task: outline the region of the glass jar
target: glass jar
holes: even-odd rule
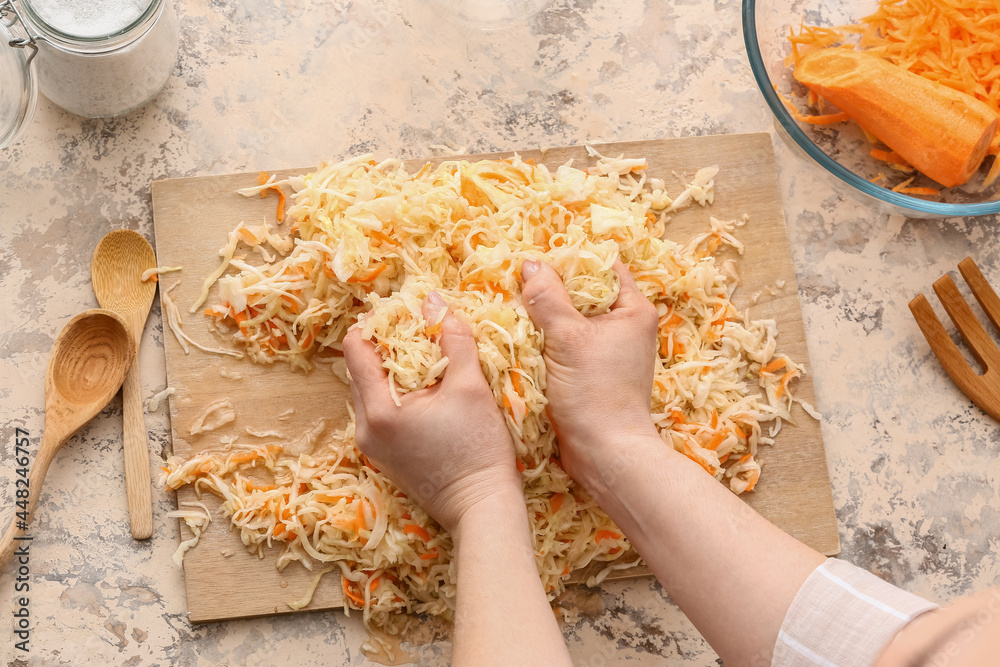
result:
[[[0,147],[10,143],[31,117],[36,87],[52,101],[71,113],[91,117],[116,116],[141,106],[153,98],[167,82],[176,62],[179,39],[177,20],[170,0],[0,0],[0,35],[13,49],[0,45],[0,134]]]

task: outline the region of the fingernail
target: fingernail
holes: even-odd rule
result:
[[[533,276],[536,274],[540,267],[539,263],[536,261],[527,259],[522,262],[521,269],[521,273],[522,283],[527,282]]]
[[[358,329],[362,328],[365,320],[371,313],[371,311],[359,315],[356,321],[348,328],[348,332]]]
[[[437,309],[439,309],[447,306],[446,302],[443,299],[437,292],[432,290],[428,294],[426,301]]]
[[[436,324],[442,320],[447,311],[447,304],[436,291],[430,291],[425,300],[425,318],[432,324]]]

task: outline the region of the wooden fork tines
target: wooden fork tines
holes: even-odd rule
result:
[[[984,371],[981,376],[970,366],[937,317],[923,294],[917,295],[909,304],[910,309],[932,350],[956,385],[979,407],[994,418],[1000,421],[1000,350],[980,323],[948,274],[933,283],[934,290],[957,329]],[[1000,300],[972,259],[968,257],[957,265],[963,277],[995,329],[1000,332]]]

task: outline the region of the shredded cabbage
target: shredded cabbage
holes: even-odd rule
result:
[[[483,370],[514,439],[541,580],[550,596],[558,595],[573,572],[596,562],[603,568],[593,582],[619,568],[630,544],[608,517],[560,466],[555,432],[546,414],[544,342],[521,303],[519,271],[524,259],[548,262],[561,275],[575,307],[586,316],[604,313],[616,300],[619,286],[612,265],[619,256],[661,316],[651,415],[665,444],[686,455],[737,494],[752,490],[759,480],[758,446],[773,443],[760,424],[787,420],[793,399],[788,385],[804,369],[776,351],[776,325],[738,312],[729,300],[740,279],[732,261],[718,261],[715,254],[725,246],[744,251],[734,232],[748,220],[722,221],[710,217],[707,230],[683,245],[662,238],[668,210],[712,202],[717,167],[703,168],[674,200],[662,181],[645,179],[645,159],[606,158],[593,151],[597,164],[585,171],[567,163],[554,170],[516,158],[499,161],[448,161],[410,174],[398,160],[374,161],[369,154],[321,167],[311,174],[240,191],[250,197],[265,188],[288,186],[295,190],[287,234],[239,225],[220,252],[223,262],[206,283],[197,307],[218,277],[220,299],[203,311],[256,363],[283,361],[306,371],[322,363],[343,374],[338,355],[345,332],[363,314],[362,332],[382,354],[394,397],[435,384],[446,371],[447,360],[433,338],[441,323],[424,321],[420,303],[434,289],[475,332]],[[173,490],[187,484],[222,497],[224,509],[249,549],[263,555],[264,545],[283,545],[276,566],[338,564],[346,608],[363,609],[364,620],[392,631],[401,627],[397,611],[452,615],[455,598],[451,537],[356,450],[351,406],[348,427],[309,446],[240,447],[169,462],[165,482]],[[266,243],[275,253],[259,252],[265,263],[251,266],[235,252],[240,245],[262,249]]]

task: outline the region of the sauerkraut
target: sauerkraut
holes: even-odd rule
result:
[[[723,221],[706,216],[706,230],[683,245],[663,238],[668,212],[694,204],[711,205],[717,167],[702,168],[674,200],[662,181],[645,177],[645,159],[607,158],[592,152],[597,165],[584,170],[567,163],[554,170],[516,158],[498,161],[448,161],[410,174],[399,160],[376,161],[369,155],[324,165],[312,173],[282,181],[262,178],[260,186],[241,191],[247,197],[285,186],[294,192],[285,227],[238,225],[221,251],[222,264],[206,281],[195,313],[217,279],[220,297],[203,311],[244,354],[257,363],[286,362],[307,371],[319,364],[343,374],[339,352],[345,332],[363,314],[362,332],[382,353],[394,396],[429,386],[447,372],[447,361],[433,337],[440,324],[423,320],[421,302],[434,289],[476,334],[481,364],[515,444],[540,577],[548,594],[558,595],[573,572],[597,562],[607,567],[591,580],[600,581],[630,549],[627,540],[609,518],[560,466],[557,437],[546,412],[543,338],[521,303],[519,269],[525,258],[549,263],[560,274],[576,308],[585,315],[605,313],[617,297],[619,286],[612,265],[620,257],[659,314],[659,353],[656,363],[651,415],[665,444],[691,458],[737,494],[753,490],[761,476],[757,447],[774,442],[761,425],[788,419],[793,398],[788,385],[804,368],[777,352],[773,321],[754,321],[729,301],[739,279],[733,260],[717,259],[723,246],[744,251],[734,232],[748,220]],[[165,482],[172,490],[188,484],[217,495],[248,548],[262,554],[265,545],[280,545],[279,569],[296,560],[309,569],[339,568],[346,608],[363,609],[365,621],[392,630],[399,627],[401,611],[450,616],[454,609],[455,591],[451,538],[417,505],[406,497],[356,449],[352,411],[350,423],[306,453],[288,443],[210,453],[167,463]],[[236,253],[243,246],[261,257],[252,264]]]

